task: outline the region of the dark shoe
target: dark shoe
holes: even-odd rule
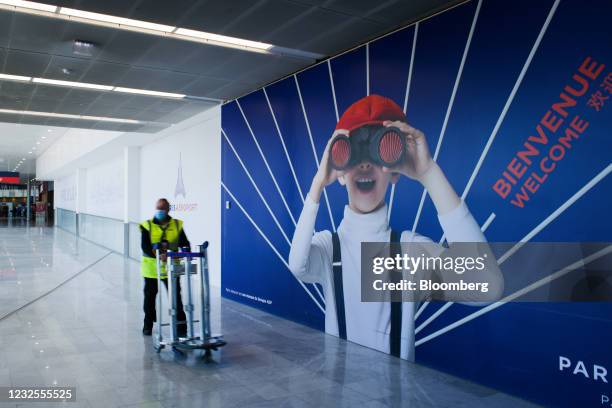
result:
[[[142,329],[142,334],[145,336],[151,336],[152,334],[152,329],[150,328],[146,328],[146,327]]]
[[[177,336],[183,338],[187,337],[187,329],[186,325],[181,325],[180,323],[177,327]]]

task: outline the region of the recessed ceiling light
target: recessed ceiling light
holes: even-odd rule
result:
[[[42,78],[33,78],[32,82],[50,85],[54,85],[63,86],[83,88],[99,90],[104,90],[109,91],[113,89],[113,86],[95,84],[79,82],[71,81],[67,81],[57,80]]]
[[[93,43],[79,40],[75,40],[73,44],[73,52],[75,55],[79,55],[88,57],[92,57],[93,55],[93,51],[95,47],[95,44]],[[73,72],[64,72],[65,74],[69,74]]]
[[[46,136],[42,136],[41,139],[43,139],[43,140],[47,138]]]
[[[31,77],[15,75],[5,74],[0,74],[0,80],[4,79],[5,80],[18,81],[27,82],[31,80],[32,79]]]
[[[32,151],[29,151],[28,154],[32,154]]]

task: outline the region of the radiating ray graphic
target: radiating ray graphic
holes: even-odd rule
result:
[[[241,158],[231,142],[224,129],[222,128],[221,130],[224,137],[229,146],[246,174],[252,185],[255,189],[259,197],[268,211],[274,222],[285,239],[288,245],[290,246],[291,242],[288,237],[275,215],[271,209],[256,183],[252,177],[249,171],[243,162]]]
[[[299,183],[297,176],[287,149],[285,144],[284,139],[279,126],[265,87],[262,89],[270,111],[282,146],[294,180],[302,201],[304,203],[304,196]]]
[[[535,54],[559,4],[560,0],[556,0],[553,4],[528,56],[508,98],[492,132],[467,183],[461,196],[462,199],[465,200],[478,173],[502,124],[509,109]],[[446,304],[436,312],[438,316],[451,306],[451,304]],[[442,242],[444,238],[444,234],[440,240]]]
[[[483,225],[482,224],[481,231],[484,232],[485,232],[493,221],[495,219],[496,215],[495,213],[491,213]]]
[[[221,183],[222,187],[237,205],[245,216],[250,222],[269,246],[285,266],[289,269],[288,263],[282,256],[271,242],[264,233],[255,222],[237,199],[225,185],[222,181]],[[303,283],[292,274],[297,281],[300,285],[306,292],[320,310],[325,314],[325,310],[309,290]]]
[[[589,181],[586,185],[581,188],[571,197],[533,229],[511,248],[502,255],[497,261],[499,265],[503,264],[507,259],[515,253],[526,243],[532,239],[535,235],[541,231],[572,205],[608,175],[612,170],[612,164],[610,164]],[[436,318],[444,312],[453,303],[449,302],[437,311]],[[446,327],[457,327],[453,324]],[[416,333],[420,331],[418,327]],[[554,276],[558,273],[550,275]],[[503,300],[495,303],[499,303],[503,301]],[[533,288],[539,287],[540,285]]]
[[[425,301],[419,308],[415,314],[414,319],[416,321],[427,307],[430,303],[430,301]]]
[[[426,327],[432,322],[440,315],[451,306],[454,302],[447,302],[434,313],[420,325],[415,329],[415,335],[417,334]],[[425,308],[424,306],[423,309]]]
[[[389,203],[387,211],[387,222],[389,223],[391,215],[391,212],[394,200],[395,191],[396,187],[396,183],[395,183],[391,185],[391,189],[390,194]]]
[[[485,222],[481,227],[481,232],[485,232],[492,222],[495,219],[496,215],[495,213],[491,213]],[[417,311],[414,317],[415,322],[418,318],[420,316],[430,303],[429,301],[425,301]],[[415,334],[428,324],[430,323],[426,321],[427,322],[424,322],[422,327],[417,328],[418,331],[415,331]],[[443,237],[440,241],[440,245],[443,241]],[[448,302],[452,304],[454,302]],[[450,307],[449,305],[447,308]]]
[[[258,151],[262,159],[280,197],[295,227],[296,222],[290,209],[283,195],[275,177],[261,148],[255,135],[245,114],[242,108],[238,99],[236,99],[236,103],[240,111],[250,133],[256,145]]]
[[[525,243],[529,241],[549,224],[553,221],[580,198],[604,178],[612,171],[612,164],[609,165],[584,186],[580,189],[569,199],[562,205],[525,236],[501,257],[498,260],[499,264],[503,262],[511,256],[522,247]]]
[[[325,298],[323,294],[320,291],[317,285],[318,284],[312,283],[312,285],[314,288],[319,297],[320,300],[322,301],[323,305],[326,305]]]
[[[412,44],[411,55],[408,73],[403,109],[404,114],[406,115],[407,105],[409,98],[413,69],[415,57],[415,53],[417,40],[419,25],[419,21],[415,25]],[[395,194],[396,184],[392,184],[387,216],[388,220],[390,220],[394,199]]]
[[[320,165],[314,142],[312,135],[308,118],[305,108],[298,79],[296,75],[293,75],[297,90],[303,114],[312,149],[316,165],[318,170]],[[325,201],[333,231],[336,232],[336,228],[328,198],[326,188],[324,188],[323,193]]]
[[[479,0],[476,8],[464,49],[459,68],[456,77],[450,99],[448,105],[441,130],[433,156],[433,160],[436,161],[444,138],[449,118],[451,113],[458,88],[471,43],[473,35],[478,18],[482,2],[482,0]],[[427,190],[423,189],[414,222],[412,227],[412,231],[416,232],[418,224],[422,211],[425,199],[427,195]]]
[[[335,90],[335,87],[331,65],[331,59],[328,59],[327,62],[328,69],[330,81],[330,84],[332,92],[333,99],[336,118],[337,123],[339,120],[339,115]]]
[[[415,342],[415,346],[419,346],[470,321],[491,311],[538,288],[559,278],[574,270],[578,269],[602,257],[612,253],[612,245],[610,245],[583,259],[579,260],[548,276],[537,281],[532,284],[505,297],[499,301],[491,304],[453,323]]]
[[[406,114],[407,106],[409,98],[413,68],[415,59],[415,55],[419,25],[419,21],[415,25],[411,53],[411,57],[409,67],[407,82],[403,108],[404,113]]]
[[[366,46],[366,95],[369,96],[370,94],[370,54],[369,49],[370,43],[367,43]]]
[[[504,120],[508,110],[517,92],[528,69],[535,54],[561,0],[555,0],[532,48],[516,81],[503,109],[487,142],[476,165],[464,190],[461,196],[462,200],[466,198],[476,177],[478,174],[484,160],[487,155],[494,140]]]

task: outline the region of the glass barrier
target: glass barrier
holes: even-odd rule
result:
[[[98,216],[80,213],[79,216],[79,236],[117,252],[123,254],[124,250],[124,223],[119,220]]]
[[[76,235],[76,212],[60,208],[56,208],[56,223],[57,227],[61,228]]]
[[[124,255],[124,247],[125,239],[124,224],[121,220],[100,216],[80,213],[78,217],[78,235],[83,238],[117,252]],[[135,260],[140,260],[141,256],[141,233],[138,223],[130,222],[128,226],[127,246],[128,252],[126,255]],[[75,212],[68,210],[57,208],[56,213],[57,220],[56,226],[69,232],[76,234],[77,222],[77,217]]]

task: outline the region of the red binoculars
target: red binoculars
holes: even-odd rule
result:
[[[332,167],[337,170],[343,170],[359,164],[363,161],[367,161],[382,166],[391,167],[402,161],[406,152],[406,144],[404,135],[398,128],[394,127],[365,126],[351,131],[350,136],[342,135],[336,136],[332,142],[330,149],[330,158]]]

